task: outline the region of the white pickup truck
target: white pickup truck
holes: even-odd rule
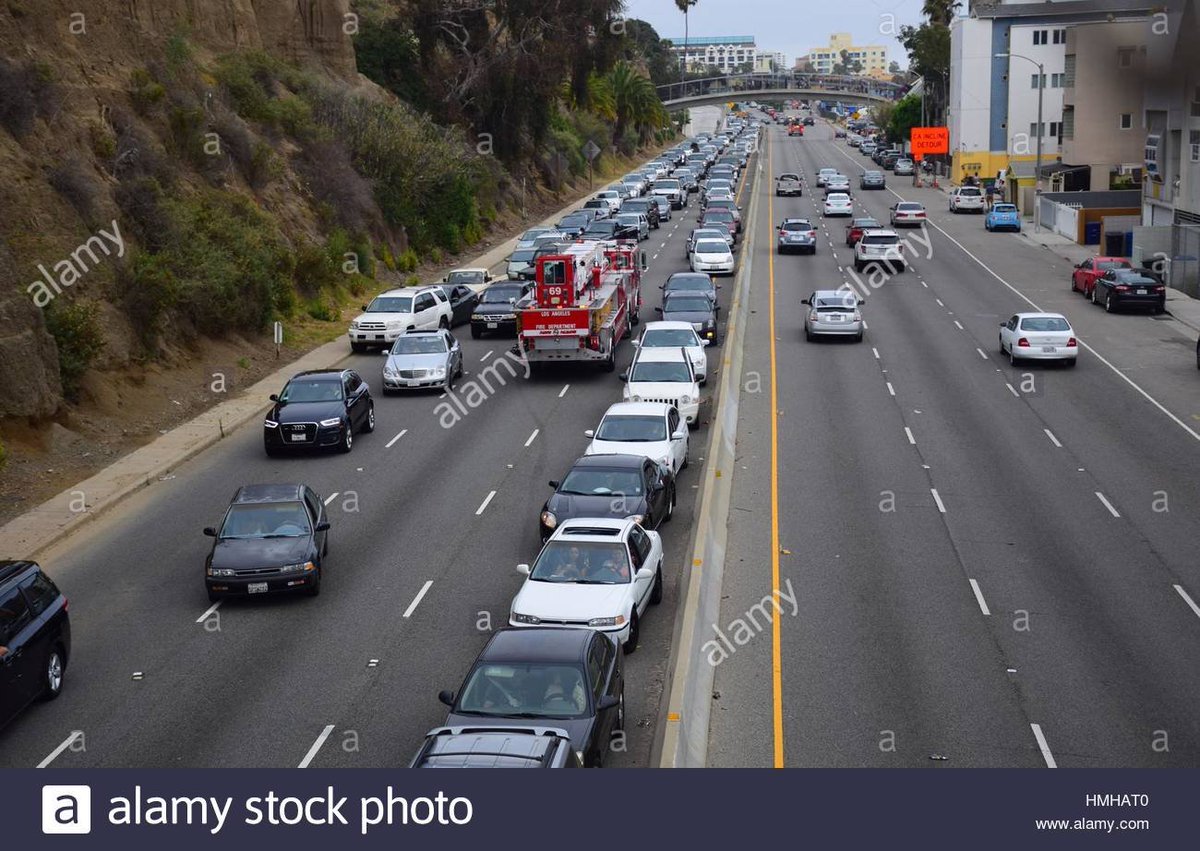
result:
[[[800,176],[795,173],[782,173],[776,179],[776,185],[775,192],[776,196],[802,196],[802,187]]]

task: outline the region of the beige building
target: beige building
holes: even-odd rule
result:
[[[1146,133],[1143,116],[1147,42],[1147,28],[1144,22],[1098,22],[1067,27],[1063,90],[1062,161],[1065,166],[1091,170],[1088,188],[1095,191],[1140,188]]]
[[[879,72],[886,72],[888,64],[886,47],[876,45],[868,46],[857,46],[853,44],[852,37],[850,33],[833,33],[828,46],[811,48],[808,59],[813,72],[821,74],[833,74],[835,65],[844,62],[848,64],[856,60],[861,64],[861,75],[873,75]],[[843,60],[843,50],[846,54]]]

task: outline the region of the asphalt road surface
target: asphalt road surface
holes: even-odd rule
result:
[[[859,191],[858,175],[873,165],[821,123],[797,140],[772,125],[763,165],[771,175],[800,170],[807,180],[803,198],[770,198],[767,179],[751,202],[759,208],[751,299],[757,307],[748,334],[722,626],[733,650],[717,666],[709,755],[713,766],[1196,766],[1200,758],[1200,443],[1200,396],[1191,338],[1179,324],[1138,314],[1109,315],[1069,291],[1070,265],[1018,235],[986,233],[980,216],[948,214],[944,195],[889,176],[889,191]],[[856,212],[882,220],[899,197],[926,202],[932,224],[927,237],[904,231],[913,267],[877,286],[855,273],[842,219],[822,220],[814,175],[827,165],[851,176]],[[1037,364],[1012,368],[997,350],[998,324],[1032,304],[1069,317],[1083,343],[1076,369]],[[847,281],[858,285],[868,326],[865,342],[804,342],[802,297]],[[816,256],[774,256],[772,225],[786,216],[812,217],[822,236]],[[747,613],[778,587],[782,613],[770,621]],[[732,640],[737,620],[761,626]]]
[[[262,449],[261,424],[247,426],[102,518],[43,562],[71,601],[73,654],[63,697],[25,713],[0,733],[0,765],[72,767],[385,767],[406,765],[426,733],[446,718],[437,691],[457,688],[492,628],[506,625],[509,605],[522,580],[515,565],[533,560],[539,548],[537,519],[551,479],[558,479],[588,445],[584,434],[622,394],[618,376],[588,368],[558,368],[530,380],[498,370],[507,380],[450,427],[439,392],[384,397],[379,391],[383,356],[349,354],[342,365],[357,369],[376,391],[377,430],[357,437],[352,454],[268,460]],[[327,500],[333,524],[321,597],[227,602],[211,610],[201,573],[208,546],[202,527],[217,524],[237,487],[246,483],[306,481]],[[628,734],[609,763],[618,766],[649,765],[666,672],[681,569],[690,540],[708,430],[703,424],[692,431],[692,464],[679,478],[675,519],[662,527],[667,558],[664,602],[644,620],[639,650],[626,658]],[[666,276],[687,268],[683,248],[698,211],[695,196],[642,245],[652,259],[644,290],[643,322],[654,319]],[[465,325],[454,332],[463,346],[467,374],[458,389],[507,355],[512,339],[471,337]],[[720,363],[720,348],[710,354],[710,387]],[[633,348],[623,345],[617,372],[628,364]]]

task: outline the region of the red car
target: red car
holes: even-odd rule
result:
[[[872,228],[880,228],[881,226],[879,222],[872,217],[854,218],[851,223],[846,226],[846,245],[852,248],[861,238],[864,230]]]
[[[1071,284],[1071,289],[1082,293],[1086,299],[1090,297],[1095,285],[1096,280],[1110,270],[1117,269],[1132,269],[1131,263],[1126,258],[1099,256],[1084,261],[1076,265],[1072,273]]]
[[[803,126],[799,124],[792,124],[788,129],[788,136],[804,136]]]

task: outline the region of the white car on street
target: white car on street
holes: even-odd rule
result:
[[[696,243],[691,255],[691,268],[693,272],[704,272],[712,274],[733,274],[735,267],[735,259],[728,242],[722,239],[702,239]]]
[[[950,212],[958,213],[968,211],[983,213],[985,209],[985,198],[981,188],[972,186],[960,186],[953,189],[949,195],[948,208]]]
[[[839,174],[838,170],[834,168],[823,168],[818,171],[816,181],[818,187],[823,187],[828,177]]]
[[[541,626],[596,629],[609,635],[631,653],[638,645],[638,623],[648,606],[662,601],[664,551],[661,537],[656,531],[643,529],[635,519],[577,518],[563,521],[543,547],[534,565],[520,564],[517,571],[527,577],[511,604],[509,624],[514,627]]]
[[[610,215],[614,215],[620,211],[623,200],[620,193],[612,189],[599,192],[594,198],[608,201],[610,211]]]
[[[711,342],[700,338],[691,322],[663,320],[649,322],[645,324],[641,337],[632,344],[637,348],[683,348],[691,360],[699,384],[704,385],[707,380],[707,356],[704,350]]]
[[[364,312],[350,323],[348,334],[353,352],[363,352],[372,346],[389,348],[398,337],[411,330],[432,330],[441,327],[450,328],[453,320],[453,309],[443,289],[439,285],[393,289],[380,294],[363,307]]]
[[[629,369],[620,376],[625,383],[622,400],[630,402],[656,402],[673,405],[690,426],[698,422],[700,388],[691,360],[684,349],[648,348],[637,350]]]
[[[647,457],[676,474],[688,464],[689,442],[688,428],[675,408],[668,404],[644,402],[637,403],[624,402],[611,405],[596,429],[587,429],[584,434],[591,439],[584,455],[609,454],[640,455]]]
[[[827,195],[823,203],[823,214],[828,217],[837,216],[853,216],[853,204],[849,195],[842,193],[833,193]]]
[[[1063,315],[1055,313],[1030,313],[1016,313],[1006,322],[1000,324],[999,339],[1000,354],[1007,354],[1013,366],[1022,360],[1060,360],[1073,367],[1077,361],[1078,343],[1073,328]]]

